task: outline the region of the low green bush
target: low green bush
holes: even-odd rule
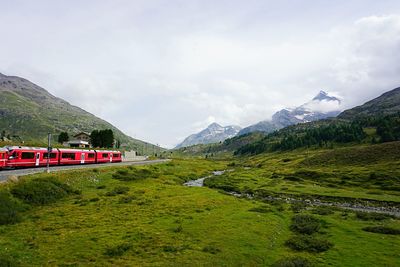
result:
[[[391,218],[393,218],[393,216],[391,215],[381,213],[371,212],[356,212],[356,218],[361,220],[368,221],[372,220],[375,221],[379,221]]]
[[[376,233],[384,234],[395,235],[400,235],[400,229],[396,229],[388,227],[382,226],[371,226],[367,227],[364,227],[362,230],[369,232]]]
[[[299,251],[305,251],[310,252],[317,253],[329,250],[334,245],[328,241],[328,240],[310,235],[298,235],[292,237],[288,240],[285,243],[285,245],[294,250]]]
[[[304,210],[305,208],[306,210],[307,205],[303,202],[295,202],[291,204],[291,209],[294,213],[298,213]]]
[[[129,187],[119,186],[116,187],[112,190],[106,193],[106,196],[114,196],[122,194],[126,194],[129,190]]]
[[[270,206],[264,205],[262,206],[254,207],[249,209],[250,212],[267,213],[272,211],[272,210]]]
[[[123,196],[119,199],[118,203],[121,204],[125,204],[130,203],[137,198],[134,196]]]
[[[124,243],[117,245],[113,247],[109,247],[105,250],[104,255],[108,256],[109,257],[117,257],[121,256],[127,251],[132,248],[132,244],[127,243]]]
[[[121,169],[117,171],[111,176],[115,179],[122,181],[133,181],[141,179],[150,178],[154,178],[158,176],[156,172],[155,171],[151,171],[147,169],[131,169],[133,170],[129,171],[126,169]]]
[[[16,267],[21,265],[18,263],[12,258],[8,256],[4,255],[0,255],[0,267]]]
[[[307,267],[311,266],[310,262],[305,258],[296,256],[296,257],[285,258],[280,260],[279,260],[272,265],[272,267]]]
[[[29,204],[39,205],[43,205],[56,202],[58,200],[70,194],[79,194],[80,192],[74,189],[68,185],[49,177],[47,178],[42,178],[30,180],[22,181],[18,183],[11,188],[11,192],[13,196]]]
[[[208,253],[212,254],[216,254],[222,251],[218,248],[214,246],[208,245],[209,246],[205,246],[202,251]]]
[[[20,210],[21,212],[24,208],[22,204],[12,198],[12,197],[8,192],[4,191],[0,191],[0,225],[13,224],[14,224],[20,221],[21,219]]]
[[[313,216],[311,215],[302,215],[298,214],[300,215],[295,215],[292,219],[292,223],[290,227],[290,231],[291,230],[298,233],[310,235],[319,231],[321,227],[321,221]]]
[[[334,208],[327,206],[318,206],[316,207],[312,210],[313,215],[314,214],[323,215],[329,215],[334,214]]]

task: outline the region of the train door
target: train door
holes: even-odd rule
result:
[[[113,154],[111,153],[110,153],[110,164],[112,161]]]
[[[40,153],[38,152],[36,153],[35,162],[35,166],[39,166],[40,160]]]
[[[84,164],[85,162],[85,153],[81,153],[81,164]]]

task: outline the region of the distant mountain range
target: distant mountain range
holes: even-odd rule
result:
[[[191,135],[182,142],[176,148],[186,147],[198,144],[203,144],[216,143],[233,137],[255,132],[269,133],[282,128],[292,125],[314,121],[330,117],[335,117],[341,112],[341,100],[331,95],[324,91],[320,91],[312,100],[298,107],[291,109],[283,109],[277,112],[272,116],[272,120],[265,120],[242,129],[238,126],[231,126],[223,127],[216,123],[213,123],[204,130],[196,134]]]
[[[340,113],[341,109],[341,100],[335,97],[330,95],[324,91],[320,91],[313,99],[306,103],[298,107],[291,109],[283,109],[277,112],[272,116],[272,120],[266,120],[259,122],[255,124],[242,129],[237,135],[241,135],[257,131],[262,132],[269,133],[282,128],[292,125],[296,124],[309,122],[318,120],[330,117],[335,117]]]
[[[216,154],[221,153],[232,153],[245,146],[258,146],[263,143],[274,142],[277,140],[282,140],[285,136],[296,135],[303,135],[306,130],[310,130],[324,126],[333,125],[341,125],[353,122],[361,123],[365,127],[372,127],[368,125],[376,119],[382,119],[383,117],[390,116],[395,118],[397,117],[400,122],[400,87],[384,93],[380,96],[361,105],[344,111],[336,117],[319,120],[287,126],[270,135],[260,132],[253,132],[242,135],[238,135],[232,138],[226,140],[220,144],[215,144],[204,146],[193,146],[179,151],[187,155],[203,156],[212,153]]]
[[[217,143],[233,137],[237,135],[241,129],[239,126],[226,126],[224,127],[216,123],[212,123],[205,129],[199,132],[200,133],[193,134],[186,138],[183,142],[175,147],[178,148],[190,146],[198,144],[204,144]]]
[[[88,132],[97,129],[112,129],[115,136],[125,147],[140,150],[149,145],[151,145],[128,136],[111,124],[78,107],[71,105],[64,100],[54,96],[44,89],[25,79],[14,76],[7,76],[0,73],[0,131],[4,131],[8,134],[18,136],[23,140],[30,141],[46,141],[48,132],[58,135],[61,132],[65,131],[71,134],[75,134],[83,131]]]

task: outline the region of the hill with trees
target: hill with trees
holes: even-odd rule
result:
[[[6,136],[10,136],[12,140],[21,141],[28,141],[45,142],[47,137],[48,132],[53,133],[56,142],[59,134],[63,132],[67,132],[71,134],[81,132],[90,132],[94,130],[101,130],[110,129],[114,132],[115,138],[120,141],[121,147],[142,151],[154,145],[135,139],[125,134],[113,125],[78,107],[74,106],[64,100],[54,96],[44,89],[37,85],[23,78],[0,74],[0,131],[4,131]]]

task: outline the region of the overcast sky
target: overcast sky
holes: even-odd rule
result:
[[[400,1],[354,0],[287,1],[247,0],[209,0],[120,1],[116,0],[20,1],[0,1],[0,70],[3,74],[21,76],[43,87],[53,94],[110,122],[133,137],[172,148],[187,136],[202,129],[214,121],[224,125],[236,124],[244,127],[268,118],[278,109],[299,105],[309,100],[322,89],[342,97],[345,108],[362,103],[400,85]]]

